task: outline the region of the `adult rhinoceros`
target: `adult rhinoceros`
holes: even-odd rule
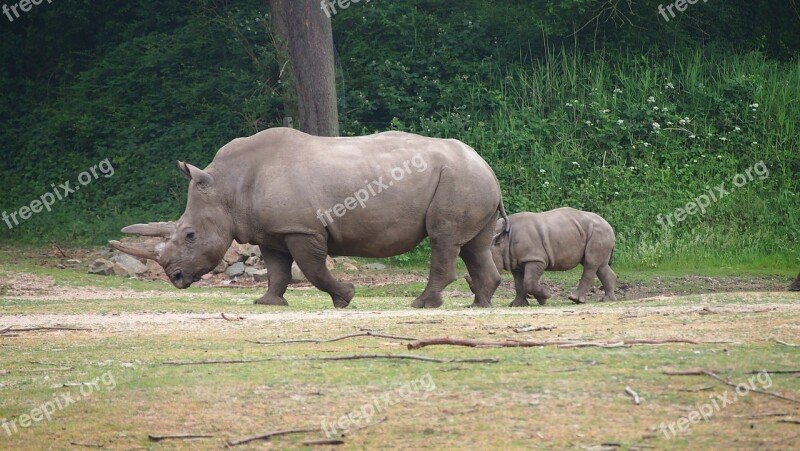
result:
[[[158,261],[175,287],[185,289],[220,262],[233,240],[259,245],[268,271],[268,291],[255,303],[273,305],[287,305],[284,295],[291,278],[291,266],[293,259],[313,285],[330,294],[336,307],[346,307],[354,295],[354,285],[337,281],[325,266],[326,255],[389,257],[410,251],[428,235],[432,253],[429,280],[424,292],[412,302],[414,307],[440,307],[442,290],[455,279],[455,260],[460,254],[475,284],[474,306],[488,307],[500,280],[489,249],[498,212],[507,220],[496,175],[475,150],[457,140],[435,139],[402,132],[385,132],[369,136],[340,138],[316,137],[288,128],[273,128],[245,138],[235,139],[221,148],[205,171],[182,161],[178,166],[190,183],[186,209],[179,221],[138,224],[123,228],[122,232],[163,238],[159,241],[135,246],[111,240],[110,245],[122,252]]]

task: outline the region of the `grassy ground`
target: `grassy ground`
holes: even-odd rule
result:
[[[696,274],[620,271],[621,282],[636,288],[620,302],[577,305],[556,297],[543,307],[504,308],[512,294],[506,279],[492,310],[464,309],[471,300],[462,281],[450,288],[442,310],[420,311],[408,308],[421,283],[412,281],[361,286],[351,308],[335,311],[327,295],[306,287],[292,288],[287,296],[291,306],[282,308],[252,305],[263,289],[194,288],[180,292],[161,282],[96,277],[37,265],[37,258],[17,259],[13,265],[0,258],[0,328],[62,325],[89,329],[70,331],[36,331],[0,334],[0,418],[9,421],[0,428],[0,449],[79,449],[89,446],[110,449],[218,449],[239,438],[280,429],[325,427],[335,439],[346,429],[343,448],[602,449],[740,449],[744,448],[787,449],[800,447],[800,425],[780,420],[800,420],[800,404],[753,392],[741,394],[708,376],[667,376],[665,370],[705,368],[737,384],[752,380],[752,387],[800,399],[800,376],[776,371],[799,370],[800,350],[776,342],[800,343],[800,294],[780,291],[790,280],[790,274]],[[367,331],[407,337],[446,336],[484,340],[501,339],[599,341],[675,338],[732,343],[659,345],[610,348],[475,348],[436,346],[409,351],[400,339],[360,337],[333,342],[265,345],[252,342],[334,337]],[[497,363],[447,363],[378,359],[329,361],[292,359],[355,355],[390,355],[409,354],[444,359],[498,359]],[[303,447],[303,441],[326,438],[324,431],[278,437],[240,447],[246,449]],[[27,427],[19,427],[26,415],[40,416],[36,408],[66,397],[75,400]],[[576,273],[546,275],[556,293],[566,292],[577,279]],[[209,438],[152,442],[147,434],[208,433]],[[263,360],[256,362],[167,367],[164,361]],[[695,410],[708,417],[680,430],[680,417],[696,418]],[[513,327],[554,326],[551,330],[515,332]],[[668,438],[658,427],[673,424],[676,434]],[[624,390],[628,386],[642,398],[638,406]],[[19,286],[41,286],[20,296]],[[226,322],[219,313],[245,318]],[[766,368],[768,374],[750,374]]]

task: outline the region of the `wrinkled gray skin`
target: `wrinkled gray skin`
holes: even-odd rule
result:
[[[490,247],[498,211],[506,218],[497,178],[484,160],[471,148],[458,141],[429,138],[401,132],[389,132],[354,138],[315,137],[289,128],[273,128],[245,138],[235,139],[220,149],[205,171],[181,161],[178,166],[190,182],[186,210],[178,222],[139,224],[126,227],[122,232],[161,237],[157,244],[132,246],[113,241],[109,243],[120,251],[158,261],[176,288],[187,288],[219,263],[233,240],[260,246],[268,272],[269,291],[255,303],[271,305],[287,305],[284,295],[291,278],[291,266],[293,259],[313,285],[330,294],[336,307],[345,308],[354,296],[354,285],[337,281],[325,266],[326,254],[372,258],[394,256],[410,251],[428,235],[432,251],[430,275],[425,291],[413,302],[413,307],[440,307],[442,290],[455,279],[455,257],[462,257],[476,286],[473,306],[488,307],[501,278],[491,258]],[[340,217],[331,212],[329,221],[323,213],[371,184],[375,194]],[[401,168],[406,174],[398,181],[390,175],[393,168]]]
[[[492,247],[493,260],[499,270],[510,270],[514,276],[516,295],[510,306],[527,306],[529,296],[533,295],[542,306],[551,295],[539,282],[544,271],[561,271],[568,270],[583,264],[583,273],[577,289],[569,298],[575,303],[583,303],[596,274],[602,283],[605,291],[604,300],[617,300],[614,294],[617,278],[609,265],[615,242],[615,237],[612,227],[599,215],[570,208],[561,208],[541,213],[518,213],[510,216],[510,233],[503,233],[504,224],[498,222],[495,231],[496,235]],[[472,289],[472,279],[467,275],[466,280]]]

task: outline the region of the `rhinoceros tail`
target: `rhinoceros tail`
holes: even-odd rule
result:
[[[612,250],[609,258],[608,265],[611,266],[613,265],[614,256],[615,248],[612,248]]]
[[[506,233],[510,232],[510,222],[507,214],[505,210],[503,202],[501,197],[498,207],[498,210],[500,214],[504,221],[505,226],[504,227],[504,232]]]

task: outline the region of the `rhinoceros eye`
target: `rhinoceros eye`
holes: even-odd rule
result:
[[[188,231],[185,236],[186,241],[191,242],[195,240],[195,232],[193,231]]]

